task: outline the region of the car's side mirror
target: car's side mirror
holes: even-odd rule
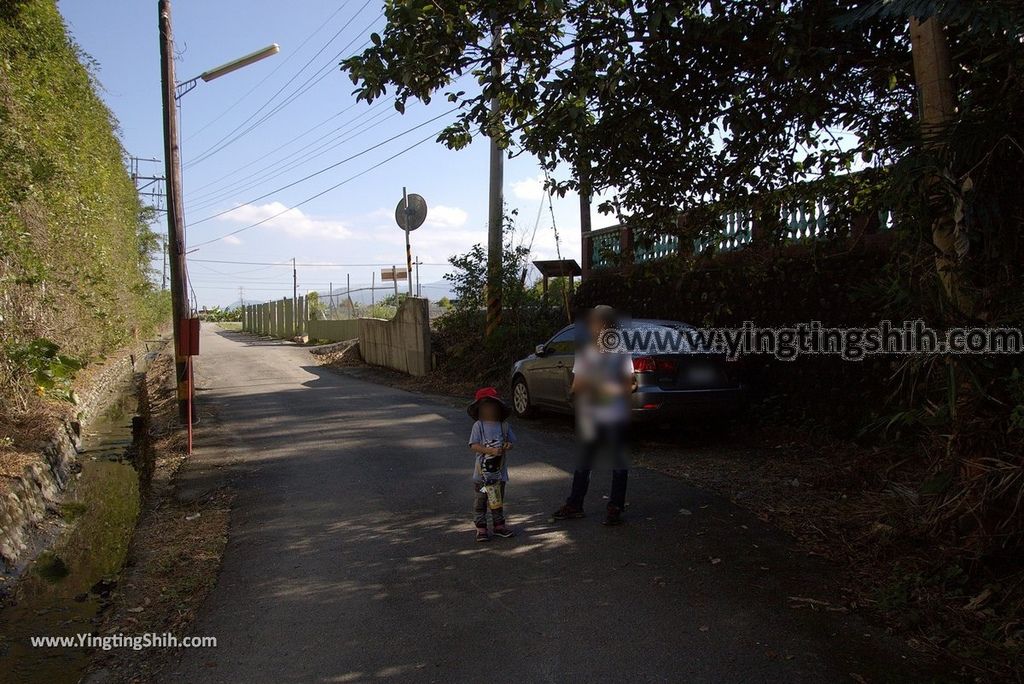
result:
[[[540,344],[536,346],[535,351],[536,356],[541,357],[547,355],[547,348],[545,344]]]

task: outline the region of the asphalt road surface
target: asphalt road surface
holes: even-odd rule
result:
[[[373,384],[318,367],[308,351],[288,343],[261,339],[204,325],[197,367],[198,398],[217,412],[221,426],[198,430],[197,453],[181,476],[181,494],[191,497],[226,483],[237,491],[222,573],[195,626],[194,634],[217,636],[218,648],[188,650],[164,672],[168,681],[211,682],[574,682],[578,681],[773,682],[900,681],[915,679],[911,665],[878,627],[852,614],[806,608],[789,597],[841,602],[831,566],[800,551],[792,541],[731,504],[659,474],[635,468],[631,475],[626,526],[605,529],[600,523],[610,474],[595,472],[586,519],[549,524],[548,517],[567,495],[574,447],[570,434],[518,422],[519,445],[511,455],[507,511],[519,537],[475,544],[471,519],[472,456],[466,444],[471,422],[463,409],[446,401]]]

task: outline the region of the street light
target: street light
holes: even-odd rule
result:
[[[189,304],[186,283],[185,245],[180,148],[177,114],[177,101],[201,80],[207,82],[275,54],[279,51],[279,46],[274,44],[213,69],[204,72],[198,77],[179,83],[175,79],[170,0],[158,0],[160,45],[168,227],[168,251],[170,270],[173,328],[175,351],[177,395],[179,418],[187,424],[189,433],[189,451],[191,451],[192,411],[191,368],[190,358],[196,351],[192,342]]]
[[[268,46],[210,70],[206,71],[194,78],[176,84],[176,99],[179,99],[193,88],[199,80],[208,82],[276,54],[280,51],[280,47],[276,42]]]

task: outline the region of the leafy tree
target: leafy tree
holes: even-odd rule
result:
[[[325,320],[327,312],[327,304],[322,300],[317,292],[313,291],[307,294],[306,298],[309,315],[310,320]]]
[[[451,283],[455,299],[454,308],[461,311],[478,310],[486,308],[487,256],[486,249],[479,243],[473,246],[468,253],[449,257],[449,263],[453,266],[454,270],[444,275],[444,279]],[[528,265],[529,248],[515,241],[516,229],[515,220],[517,213],[514,209],[504,215],[502,266],[503,308],[514,309],[524,302],[528,295],[528,290],[525,286],[524,275]]]
[[[913,85],[906,28],[902,22],[875,14],[861,17],[853,27],[839,22],[862,3],[831,0],[737,2],[682,0],[643,3],[583,0],[504,3],[493,0],[387,2],[388,25],[365,52],[344,62],[361,98],[372,101],[393,88],[400,111],[411,97],[427,101],[441,90],[462,107],[458,119],[440,138],[453,149],[469,144],[474,129],[495,136],[507,147],[534,152],[551,172],[567,161],[573,174],[555,185],[561,192],[587,183],[594,191],[613,190],[616,196],[601,208],[661,222],[676,209],[779,187],[800,179],[852,168],[858,160],[890,161],[896,153],[892,142],[910,134]],[[451,89],[453,78],[472,72],[481,86],[471,93]],[[492,97],[501,103],[497,117],[488,108]],[[493,31],[501,31],[501,43],[492,44]],[[496,59],[504,65],[500,73],[490,68]]]

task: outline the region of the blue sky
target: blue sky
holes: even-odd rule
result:
[[[382,264],[404,263],[404,236],[392,217],[403,186],[425,197],[431,210],[425,225],[413,234],[413,253],[422,260],[421,283],[441,281],[448,257],[486,241],[488,147],[485,138],[456,153],[430,140],[388,161],[384,161],[439,130],[454,114],[408,131],[451,108],[444,98],[408,107],[405,115],[398,115],[387,101],[371,107],[354,101],[352,82],[337,68],[338,54],[356,52],[383,23],[379,0],[303,0],[289,3],[267,0],[179,0],[172,5],[179,82],[275,41],[282,47],[278,55],[206,84],[202,82],[181,100],[186,216],[190,249],[267,218],[264,224],[202,246],[190,256],[190,277],[200,305],[237,303],[239,285],[250,302],[291,294],[291,268],[201,261],[283,262],[294,257],[301,264],[343,264],[347,266],[299,266],[299,292],[343,287],[348,276],[354,287],[369,283]],[[131,156],[163,159],[156,0],[60,0],[59,7],[75,40],[97,63],[102,96],[120,123],[122,142]],[[542,197],[540,172],[535,160],[525,154],[505,163],[505,196],[508,206],[519,210],[520,239],[533,244],[535,258],[555,258],[556,248],[551,219],[546,207],[533,237]],[[579,216],[576,196],[553,200],[562,256],[579,260]],[[344,181],[341,186],[290,211],[285,210]],[[143,163],[141,171],[162,174],[162,165]],[[609,224],[609,218],[594,214],[594,228]],[[336,164],[305,182],[299,179]]]

